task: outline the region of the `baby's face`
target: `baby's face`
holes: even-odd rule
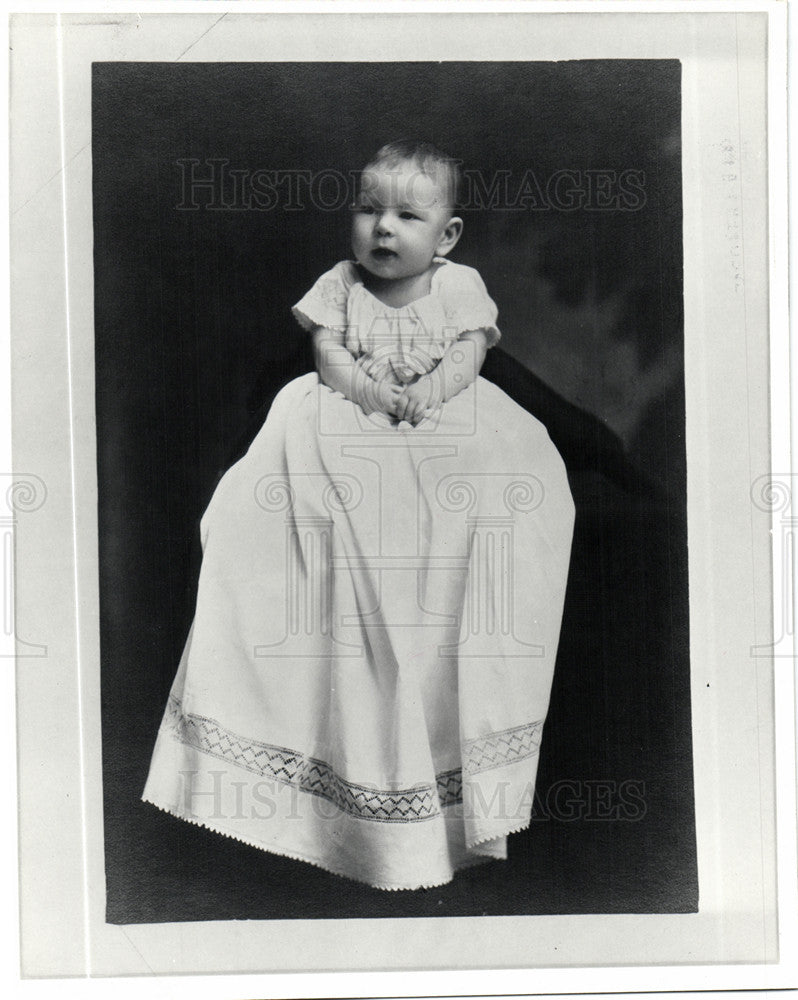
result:
[[[410,161],[390,166],[378,165],[364,171],[361,181],[361,190],[354,208],[352,246],[357,261],[372,274],[381,279],[394,280],[420,275],[429,268],[435,255],[448,252],[445,236],[451,217],[450,206],[443,186]]]

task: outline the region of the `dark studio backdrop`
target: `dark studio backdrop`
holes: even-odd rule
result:
[[[98,63],[93,68],[93,156],[104,806],[108,921],[117,923],[220,919],[692,911],[697,905],[689,688],[681,244],[680,65],[675,61],[596,61],[552,63],[244,64]],[[464,871],[448,886],[415,892],[385,893],[255,849],[168,816],[140,801],[154,740],[193,612],[200,560],[198,523],[218,478],[260,427],[275,391],[312,366],[307,339],[290,318],[290,307],[326,268],[349,256],[347,211],[332,171],[346,179],[385,141],[409,135],[427,138],[463,161],[468,174],[465,233],[452,258],[478,268],[499,307],[503,346],[490,352],[483,372],[545,423],[566,462],[578,514],[560,648],[540,763],[536,805],[530,830],[510,837],[510,859]],[[313,191],[298,174],[272,189],[267,171],[327,173]]]

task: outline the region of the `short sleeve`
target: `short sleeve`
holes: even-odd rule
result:
[[[350,262],[345,261],[337,264],[318,279],[312,287],[292,309],[293,316],[305,330],[312,331],[318,327],[341,330],[347,327],[347,305],[350,289],[353,283],[352,268]]]
[[[439,291],[444,310],[447,328],[456,330],[457,335],[481,329],[486,333],[488,346],[494,346],[502,336],[496,324],[498,315],[497,307],[489,295],[481,277],[475,269],[462,265],[447,262],[439,271]]]

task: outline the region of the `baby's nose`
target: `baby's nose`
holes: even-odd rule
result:
[[[392,222],[389,213],[382,212],[376,217],[376,231],[381,234],[386,234],[392,232]]]

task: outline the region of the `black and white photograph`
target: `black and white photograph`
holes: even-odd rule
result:
[[[12,17],[12,253],[21,331],[46,312],[65,317],[65,333],[12,334],[16,466],[43,498],[15,515],[17,641],[20,670],[20,799],[21,883],[23,971],[32,976],[281,972],[779,962],[775,865],[775,667],[792,627],[773,613],[774,533],[787,476],[771,466],[768,247],[767,83],[774,27],[766,10],[671,14],[408,11],[241,12],[222,4],[204,12],[19,15]],[[51,887],[59,865],[83,874],[61,892],[83,912],[83,946],[70,952],[55,908],[45,908],[35,855],[51,854],[34,821],[35,698],[62,699],[60,765],[77,794],[64,810],[64,854],[46,859]],[[13,146],[15,111],[47,84],[27,82],[32,54],[48,43],[58,91],[47,112],[59,124],[57,180],[24,174],[37,144],[27,121]],[[34,586],[49,559],[42,538],[74,597],[63,615]],[[47,253],[64,255],[61,286],[36,295]],[[42,415],[42,377],[58,388],[60,405]],[[58,662],[75,687],[46,684]]]
[[[688,912],[697,906],[691,757],[686,549],[678,63],[572,62],[566,64],[94,65],[93,149],[99,503],[108,919],[135,920],[596,912]],[[195,825],[186,827],[138,802],[163,706],[167,706],[144,797]]]

